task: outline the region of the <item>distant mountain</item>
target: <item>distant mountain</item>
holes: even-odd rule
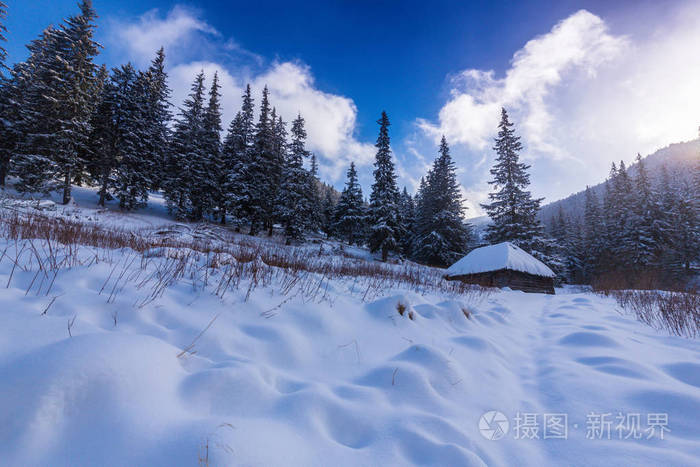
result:
[[[692,177],[694,166],[700,158],[700,139],[685,142],[672,144],[645,157],[643,161],[652,181],[661,173],[661,168],[665,165],[671,177],[686,178]],[[540,213],[540,217],[546,225],[557,213],[561,205],[566,215],[579,217],[583,214],[585,202],[585,191],[581,191],[565,198],[542,206]],[[606,183],[605,181],[590,187],[599,199],[602,200]],[[636,175],[637,167],[636,163],[628,167],[628,171],[632,176]]]

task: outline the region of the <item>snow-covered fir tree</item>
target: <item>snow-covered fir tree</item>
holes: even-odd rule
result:
[[[19,136],[15,148],[11,172],[19,178],[15,186],[21,192],[49,191],[52,187],[50,183],[53,148],[57,145],[55,136],[60,130],[61,109],[57,104],[53,82],[57,79],[59,45],[62,41],[61,33],[57,28],[50,26],[44,30],[40,36],[28,44],[29,56],[26,62],[13,70],[13,80],[14,94],[19,100],[15,102],[18,113],[13,125]]]
[[[336,200],[334,199],[332,189],[324,184],[320,185],[323,198],[321,202],[320,228],[326,235],[330,237],[335,235],[335,226],[334,219]]]
[[[27,64],[22,62],[14,65],[12,69],[6,76],[0,77],[0,187],[5,186],[6,178],[10,171],[14,155],[17,151],[17,147],[23,136],[20,115],[20,104],[25,94],[26,81],[22,78],[26,75]]]
[[[311,153],[310,162],[310,166],[308,171],[306,195],[310,205],[309,229],[313,231],[326,230],[322,228],[323,224],[323,201],[321,191],[320,189],[321,183],[318,177],[318,169],[317,160],[315,154]]]
[[[96,77],[97,67],[94,62],[94,57],[99,53],[100,45],[93,39],[96,16],[91,0],[84,0],[79,4],[80,14],[69,17],[61,27],[56,46],[57,58],[52,63],[57,66],[50,69],[51,79],[50,84],[53,88],[52,104],[59,107],[57,126],[59,130],[52,135],[52,175],[60,180],[63,193],[63,203],[67,204],[71,198],[71,186],[73,179],[84,166],[79,154],[86,151],[90,129],[89,122],[93,112],[98,90]]]
[[[344,239],[351,245],[355,243],[361,244],[363,236],[363,228],[366,222],[366,216],[362,192],[358,180],[357,173],[354,162],[352,162],[347,172],[347,178],[345,186],[335,207],[334,218],[334,230],[335,234]]]
[[[271,117],[271,106],[269,100],[269,92],[267,86],[264,87],[261,101],[259,118],[254,130],[253,143],[248,169],[250,180],[249,190],[251,194],[249,209],[250,213],[250,235],[256,235],[260,229],[266,227],[271,231],[273,220],[275,195],[277,188],[274,184],[274,177],[268,177],[269,171],[276,171],[275,167],[277,158],[275,150],[275,123]]]
[[[583,223],[583,248],[587,253],[587,259],[583,266],[583,281],[589,283],[592,278],[596,276],[600,269],[601,256],[605,240],[604,234],[605,232],[604,220],[600,208],[600,203],[594,192],[588,187],[586,187]]]
[[[242,97],[242,103],[241,110],[236,114],[229,127],[222,149],[224,166],[223,170],[227,175],[227,181],[224,191],[227,197],[227,209],[237,220],[237,229],[242,221],[248,221],[252,218],[254,194],[256,189],[251,162],[252,156],[252,147],[254,135],[254,105],[250,85],[247,85],[245,92]]]
[[[415,233],[412,248],[412,256],[415,260],[428,264],[438,266],[449,266],[466,253],[471,234],[470,227],[464,222],[464,215],[465,209],[456,176],[455,166],[450,154],[448,145],[444,136],[441,141],[438,157],[435,160],[422,185],[416,212]]]
[[[399,219],[402,229],[406,233],[402,237],[400,243],[401,250],[405,255],[410,256],[411,254],[411,248],[416,218],[416,204],[414,199],[408,192],[407,188],[404,186],[403,190],[400,195],[399,202]]]
[[[178,219],[193,219],[196,215],[195,208],[190,197],[190,191],[194,185],[201,182],[194,174],[198,172],[194,165],[200,164],[205,155],[202,145],[204,139],[204,74],[202,70],[196,77],[191,87],[191,91],[184,103],[175,124],[163,186],[164,194],[168,208]]]
[[[161,188],[162,179],[167,160],[167,153],[169,149],[170,131],[170,124],[172,117],[170,98],[171,92],[167,81],[168,77],[165,71],[165,53],[163,48],[161,47],[145,73],[140,73],[138,78],[145,81],[143,88],[145,92],[142,104],[144,113],[143,121],[146,138],[143,142],[145,154],[143,163],[147,166],[152,189],[157,190]]]
[[[368,214],[369,223],[368,242],[372,252],[381,251],[382,262],[387,260],[389,252],[397,250],[402,237],[404,233],[401,228],[398,211],[399,193],[396,182],[396,176],[392,159],[388,129],[390,124],[387,114],[383,111],[381,117],[377,122],[380,126],[380,132],[375,146],[377,150],[375,161],[374,180],[370,197],[370,202]]]
[[[139,79],[136,71],[131,64],[128,64],[112,71],[112,81],[116,92],[113,118],[115,122],[118,139],[116,146],[116,173],[114,179],[114,196],[119,199],[119,204],[122,209],[130,210],[145,206],[148,199],[148,189],[151,184],[149,167],[144,162],[145,156],[144,142],[147,136],[144,123],[143,99],[145,82]]]
[[[630,211],[630,217],[626,228],[624,241],[626,242],[625,250],[630,262],[636,270],[640,271],[650,265],[658,248],[656,242],[658,236],[654,232],[654,218],[655,212],[652,188],[644,163],[639,153],[637,159],[637,171],[633,186],[633,190],[631,194],[633,202]]]
[[[203,116],[203,139],[201,143],[203,152],[202,163],[197,165],[199,171],[196,175],[198,179],[197,190],[193,190],[193,203],[196,209],[195,218],[200,219],[202,215],[208,212],[215,212],[221,222],[224,222],[223,216],[225,212],[226,196],[225,191],[225,175],[221,169],[223,165],[223,161],[220,135],[223,129],[221,122],[220,86],[217,72],[215,72],[209,92],[209,100]]]
[[[277,218],[278,208],[276,204],[279,197],[279,191],[283,178],[284,169],[287,157],[287,133],[286,124],[278,114],[273,106],[270,119],[270,125],[272,129],[272,158],[269,162],[266,176],[271,198],[265,201],[265,225],[270,236],[273,232],[273,226],[279,219]]]
[[[282,179],[278,194],[277,207],[277,216],[283,227],[287,241],[297,240],[303,240],[304,232],[308,229],[311,210],[310,200],[307,194],[310,174],[304,167],[304,160],[310,155],[305,146],[307,134],[304,125],[304,119],[300,114],[292,123],[291,132],[291,140],[288,146],[286,162],[282,172]]]
[[[486,240],[492,243],[511,241],[527,251],[533,252],[541,238],[543,228],[537,216],[542,199],[535,199],[527,189],[530,183],[528,171],[530,166],[519,161],[519,153],[522,149],[520,138],[516,135],[513,123],[510,122],[506,110],[502,109],[498,135],[495,140],[496,164],[490,171],[493,177],[489,183],[494,186],[495,191],[489,194],[490,203],[480,205],[485,209],[492,221],[486,229]]]

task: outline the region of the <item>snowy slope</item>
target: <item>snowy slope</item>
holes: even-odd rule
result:
[[[192,466],[208,451],[210,465],[601,465],[697,465],[700,460],[700,343],[663,335],[615,311],[613,300],[589,294],[538,295],[507,291],[484,297],[453,297],[388,288],[379,296],[365,296],[355,281],[331,280],[315,298],[287,283],[273,282],[253,289],[245,281],[221,298],[213,295],[218,270],[208,268],[206,278],[186,275],[150,302],[151,285],[139,284],[164,258],[155,255],[144,262],[131,250],[108,251],[82,247],[70,267],[61,268],[47,295],[48,284],[33,283],[37,262],[13,269],[17,245],[0,240],[0,277],[0,457],[2,465],[135,465]],[[649,414],[667,413],[669,431],[661,438],[619,439],[612,425],[611,439],[587,439],[587,417],[592,414],[641,414],[644,429]],[[501,412],[510,420],[510,431],[500,440],[485,439],[478,427],[481,415],[493,409]],[[547,413],[568,413],[568,439],[542,439],[542,417]],[[515,417],[519,413],[538,413],[539,439],[516,439]],[[402,317],[396,309],[399,302],[407,307]]]
[[[554,277],[555,275],[549,267],[515,245],[509,242],[503,242],[498,244],[477,248],[448,268],[446,274],[449,276],[455,276],[509,269],[524,272],[535,275],[547,277]]]

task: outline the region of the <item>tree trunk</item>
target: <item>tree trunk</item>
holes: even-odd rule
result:
[[[67,205],[70,201],[71,197],[71,182],[70,171],[68,170],[65,174],[63,190],[63,205]]]
[[[388,257],[388,250],[386,246],[382,246],[382,261],[385,262],[387,261]]]
[[[4,163],[0,163],[0,186],[4,187],[6,183],[7,169],[8,163],[6,162],[2,162]]]

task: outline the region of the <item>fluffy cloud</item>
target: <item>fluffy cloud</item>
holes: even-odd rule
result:
[[[359,166],[371,163],[373,155],[372,145],[357,141],[354,137],[357,109],[353,101],[349,98],[324,92],[316,88],[310,68],[304,64],[293,62],[275,62],[265,65],[259,56],[244,49],[232,39],[226,38],[198,16],[196,11],[177,6],[163,17],[157,10],[150,11],[133,21],[111,21],[113,47],[120,47],[127,59],[143,66],[151,60],[157,47],[162,44],[166,51],[170,84],[173,90],[173,103],[178,107],[187,95],[194,77],[200,70],[204,71],[209,85],[214,72],[218,73],[221,88],[224,126],[228,124],[240,107],[242,94],[246,84],[250,83],[257,103],[265,85],[269,87],[271,103],[287,123],[300,113],[305,118],[308,137],[307,146],[319,156],[322,175],[336,181],[342,179],[346,167],[354,160]]]
[[[419,119],[419,126],[436,139],[443,133],[453,142],[466,144],[476,149],[483,149],[489,145],[498,122],[502,106],[515,111],[520,118],[520,129],[531,148],[556,156],[561,156],[559,149],[548,137],[553,120],[546,100],[555,86],[561,84],[566,74],[575,71],[594,77],[597,68],[620,55],[628,47],[625,38],[612,36],[601,19],[585,10],[581,10],[558,24],[548,33],[527,42],[523,48],[515,53],[510,67],[501,79],[495,78],[495,72],[471,69],[461,72],[453,81],[452,98],[441,108],[438,125]]]
[[[451,80],[451,95],[440,111],[436,122],[420,119],[415,123],[432,145],[443,134],[456,146],[453,150],[459,165],[467,168],[460,178],[472,200],[481,200],[489,189],[485,182],[489,177],[487,170],[494,156],[490,148],[497,129],[501,105],[507,108],[525,145],[523,156],[532,162],[532,188],[535,194],[551,201],[601,181],[607,174],[611,160],[631,161],[637,153],[647,154],[670,143],[695,138],[700,120],[700,90],[695,81],[700,74],[700,61],[694,59],[700,38],[700,5],[689,3],[665,12],[664,20],[656,23],[658,16],[636,24],[621,33],[615,33],[602,18],[584,10],[579,11],[557,24],[546,34],[533,38],[514,54],[509,67],[500,78],[492,71],[471,69],[463,71]],[[488,164],[480,164],[486,156]]]

